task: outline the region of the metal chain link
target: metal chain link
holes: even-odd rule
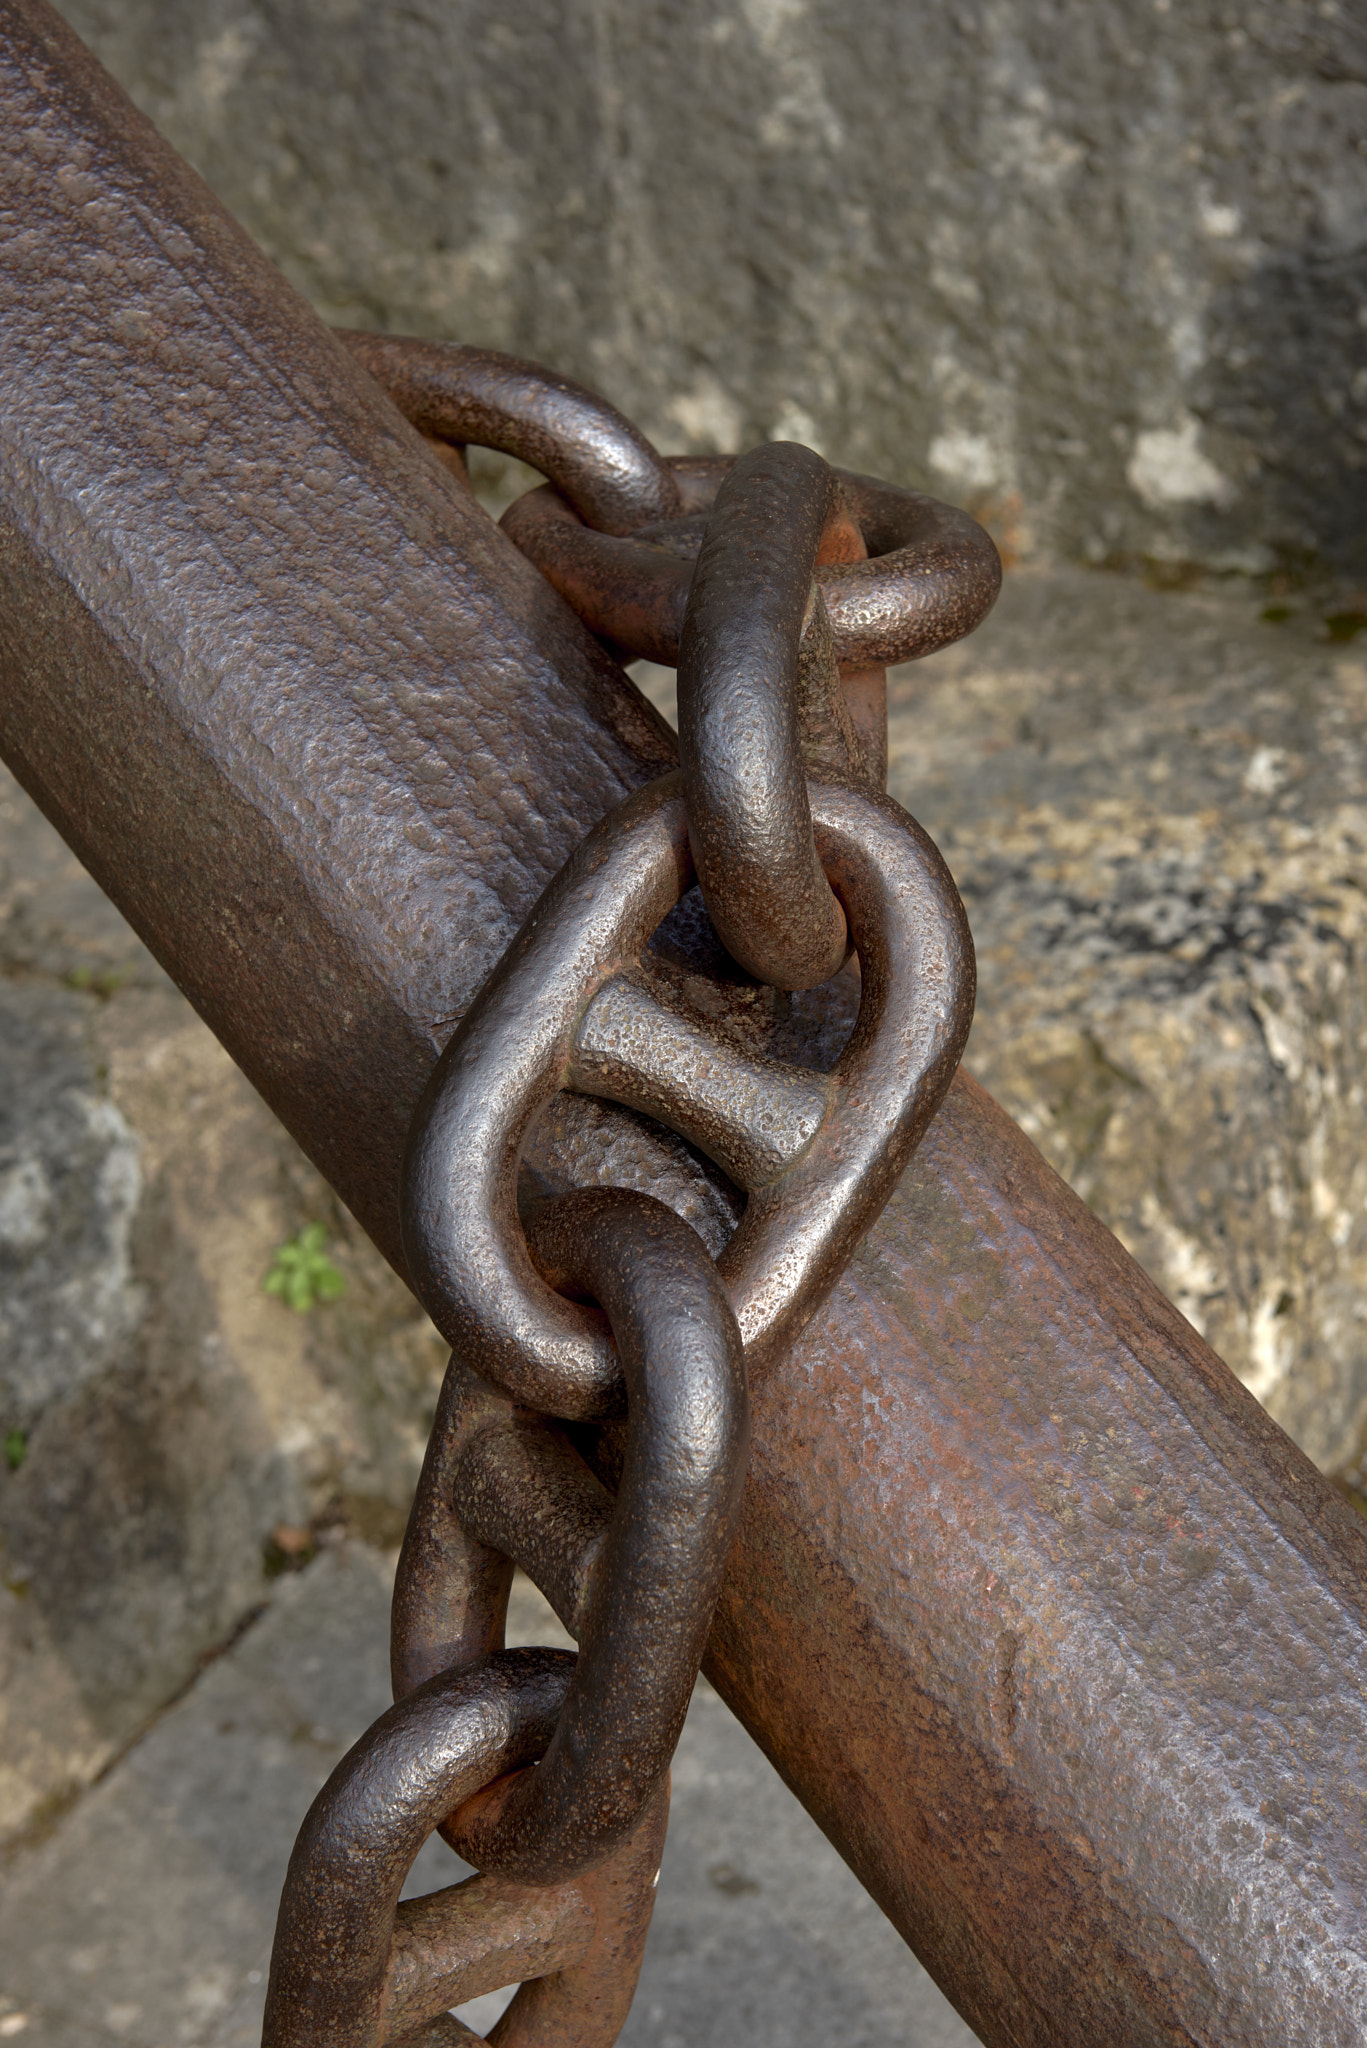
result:
[[[667,1811],[667,1775],[739,1522],[748,1442],[748,1381],[771,1366],[831,1288],[889,1195],[954,1075],[972,1015],[974,957],[961,905],[938,851],[881,788],[886,762],[884,662],[922,653],[970,629],[994,597],[1000,570],[988,537],[952,507],[837,471],[796,444],[770,444],[743,458],[667,460],[594,394],[517,359],[388,337],[341,336],[429,437],[501,448],[551,477],[505,514],[504,528],[616,651],[678,662],[681,770],[641,789],[591,832],[543,895],[450,1042],[415,1118],[405,1179],[403,1237],[416,1290],[453,1349],[395,1583],[392,1642],[394,1705],[344,1758],[304,1821],[282,1899],[267,2003],[266,2048],[353,2048],[471,2038],[449,2008],[513,1980],[523,1986],[491,2037],[506,2048],[610,2048],[626,2017],[644,1948]],[[715,1263],[689,1225],[653,1197],[605,1186],[519,1207],[519,1160],[536,1118],[564,1087],[617,1102],[661,1120],[716,1162],[747,1197],[736,1231]],[[732,959],[771,988],[809,989],[858,955],[859,1015],[828,1069],[774,1060],[746,1045],[650,942],[696,881]],[[538,1583],[579,1645],[579,1655],[502,1648],[513,1564]],[[412,1859],[437,1829],[481,1874],[433,1897],[399,1904]]]

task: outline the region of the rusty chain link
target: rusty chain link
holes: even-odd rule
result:
[[[522,1987],[490,2038],[509,2048],[609,2048],[625,2020],[643,1954],[667,1813],[667,1775],[739,1521],[748,1441],[748,1382],[769,1368],[832,1287],[894,1186],[953,1077],[972,1016],[974,957],[962,907],[937,849],[882,790],[886,761],[884,663],[922,654],[971,630],[995,597],[1000,565],[982,529],[936,501],[832,469],[807,448],[776,442],[736,458],[666,459],[601,399],[535,365],[473,349],[344,332],[342,338],[419,428],[450,451],[472,441],[520,457],[551,479],[508,509],[503,528],[617,653],[678,663],[681,769],[639,790],[591,832],[544,893],[452,1038],[413,1121],[402,1226],[414,1287],[453,1350],[399,1566],[391,1630],[394,1704],[341,1762],[303,1823],[282,1898],[267,2003],[266,2048],[363,2048],[472,2038],[450,2008],[511,1981]],[[736,1229],[715,1263],[690,1227],[652,1196],[607,1187],[539,1201],[518,1172],[532,1126],[562,1088],[625,1105],[665,1123],[719,1166],[746,1198]],[[767,1057],[729,1024],[724,989],[699,1008],[697,982],[652,941],[696,883],[732,960],[771,989],[811,989],[858,956],[859,1009],[842,1049],[821,1069]],[[579,1645],[579,1655],[502,1648],[514,1564],[540,1586]],[[439,1894],[400,1904],[408,1869],[435,1829],[481,1873]]]
[[[528,1977],[498,2036],[511,2045],[548,2038],[586,2048],[613,2040],[626,2014],[645,1937],[667,1806],[666,1771],[680,1730],[739,1516],[749,1437],[741,1339],[719,1275],[694,1233],[659,1202],[621,1190],[591,1190],[546,1205],[528,1233],[547,1280],[588,1291],[603,1305],[617,1342],[630,1405],[615,1500],[559,1432],[452,1357],[397,1574],[391,1649],[396,1704],[343,1760],[306,1819],[285,1885],[269,1990],[265,2039],[276,2048],[376,2048],[485,1990]],[[501,1649],[513,1561],[541,1585],[580,1644],[580,1656]],[[434,1898],[398,1905],[411,1860],[435,1828],[483,1874]]]

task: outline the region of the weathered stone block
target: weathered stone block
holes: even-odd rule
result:
[[[1072,570],[1011,577],[996,613],[975,638],[895,677],[891,785],[941,843],[965,898],[978,950],[981,992],[966,1061],[1303,1448],[1330,1470],[1351,1460],[1367,1417],[1367,831],[1367,659],[1328,640],[1314,612],[1271,625],[1239,586],[1160,594],[1123,578]]]
[[[402,1528],[445,1355],[435,1333],[236,1068],[11,779],[0,770],[0,1432],[16,1442],[17,1470],[0,1464],[0,1837],[30,1824],[93,1777],[263,1597],[273,1529],[337,1520],[388,1541]],[[309,1219],[326,1221],[348,1290],[338,1302],[299,1316],[261,1291],[275,1248]]]
[[[669,448],[732,449],[775,434],[809,441],[837,460],[972,502],[1014,548],[1099,558],[1150,553],[1259,567],[1284,554],[1367,569],[1361,495],[1367,452],[1367,28],[1345,0],[1030,0],[917,1],[747,0],[668,7],[621,0],[420,6],[331,0],[62,0],[63,13],[328,318],[485,343],[541,358],[603,390]]]

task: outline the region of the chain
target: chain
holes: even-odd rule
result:
[[[545,892],[452,1038],[415,1117],[405,1172],[403,1238],[415,1288],[453,1349],[397,1573],[392,1628],[393,1706],[342,1760],[303,1823],[282,1897],[267,2002],[265,2048],[363,2048],[472,2039],[450,2008],[514,1980],[522,1986],[491,2038],[506,2048],[610,2048],[625,2020],[642,1958],[667,1818],[668,1772],[741,1516],[752,1382],[793,1342],[877,1216],[950,1084],[972,1017],[973,954],[960,902],[937,850],[882,789],[886,766],[885,669],[969,631],[994,598],[1000,571],[988,537],[952,507],[830,468],[807,448],[775,442],[742,458],[666,459],[602,400],[534,365],[477,350],[346,333],[341,338],[455,467],[471,440],[529,461],[551,479],[507,512],[503,528],[616,653],[678,664],[680,769],[638,790],[590,833]],[[661,1121],[718,1165],[744,1198],[735,1230],[715,1261],[687,1223],[653,1195],[605,1185],[542,1200],[518,1170],[536,1121],[563,1088],[617,1103]],[[800,992],[836,976],[853,953],[858,963],[858,1013],[836,1056],[817,1066],[775,1058],[753,1031],[755,985]],[[579,1646],[578,1655],[502,1647],[514,1565],[540,1586]],[[696,884],[732,963],[698,1001],[699,975],[657,936]],[[431,1897],[399,1902],[412,1860],[437,1830],[480,1874]]]

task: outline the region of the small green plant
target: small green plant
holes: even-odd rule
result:
[[[1292,608],[1284,603],[1272,602],[1264,606],[1260,615],[1263,621],[1272,624],[1279,624],[1284,623],[1292,617]]]
[[[92,993],[102,1001],[106,1001],[130,979],[133,969],[128,967],[100,970],[87,966],[73,968],[66,976],[66,985],[82,992]]]
[[[272,1265],[263,1283],[264,1292],[282,1300],[297,1312],[306,1312],[320,1302],[335,1299],[344,1292],[345,1282],[341,1274],[326,1255],[327,1231],[322,1223],[311,1223],[276,1250]]]
[[[1324,623],[1330,642],[1341,643],[1351,641],[1367,624],[1367,613],[1357,609],[1339,611],[1325,616]]]
[[[4,1437],[4,1452],[9,1468],[17,1472],[24,1462],[27,1455],[27,1437],[22,1431],[12,1430]]]

